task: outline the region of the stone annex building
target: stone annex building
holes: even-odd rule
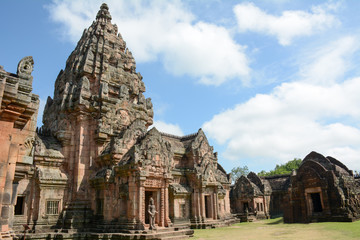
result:
[[[316,152],[312,152],[305,157],[297,171],[293,171],[290,175],[280,175],[268,177],[260,177],[252,172],[245,176],[241,176],[232,187],[230,197],[232,210],[242,220],[249,220],[267,218],[271,216],[283,216],[286,223],[293,223],[298,222],[303,223],[325,221],[354,221],[360,219],[360,178],[339,161],[331,157],[326,157]]]
[[[39,105],[39,97],[32,93],[32,74],[34,62],[32,57],[25,57],[19,62],[16,74],[8,73],[0,66],[0,237],[10,239],[26,230],[27,239],[186,239],[194,233],[190,228],[203,228],[227,225],[237,221],[233,214],[244,220],[283,215],[286,222],[336,221],[352,221],[360,218],[360,182],[349,169],[336,159],[312,152],[303,161],[299,169],[290,175],[267,177],[260,177],[253,173],[242,177],[231,187],[231,178],[218,163],[217,156],[201,128],[197,133],[181,137],[159,132],[156,128],[148,129],[153,123],[153,106],[151,100],[144,97],[145,87],[140,73],[136,72],[135,61],[111,18],[107,5],[103,4],[91,26],[85,30],[75,49],[67,60],[65,70],[61,70],[55,82],[54,98],[48,97],[43,116],[43,126],[36,130],[36,122]],[[153,221],[157,230],[151,230]]]
[[[153,124],[153,106],[151,100],[144,97],[145,87],[140,73],[136,72],[135,61],[120,34],[116,25],[111,23],[111,17],[107,5],[103,4],[91,26],[85,30],[75,49],[67,60],[65,70],[61,70],[55,82],[54,96],[47,99],[43,117],[43,126],[35,132],[39,98],[32,91],[32,72],[34,63],[32,57],[26,57],[20,61],[17,73],[12,74],[0,69],[0,95],[1,99],[0,128],[1,134],[0,185],[1,233],[3,238],[10,237],[12,232],[30,228],[27,235],[32,238],[55,238],[56,234],[72,238],[78,237],[99,239],[106,238],[99,233],[107,233],[118,239],[125,237],[162,239],[188,236],[194,232],[188,227],[197,228],[228,224],[234,221],[230,212],[229,194],[231,178],[218,163],[217,155],[209,144],[204,132],[200,129],[197,133],[181,137],[159,132],[156,128],[146,130]],[[148,208],[152,197],[157,212],[154,219],[159,231],[148,231],[150,219]]]

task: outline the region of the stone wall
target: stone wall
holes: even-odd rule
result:
[[[14,220],[14,208],[17,203],[17,192],[19,185],[23,195],[28,181],[26,180],[22,181],[20,180],[31,178],[33,171],[32,165],[33,163],[33,155],[35,136],[36,121],[39,104],[39,97],[32,93],[32,82],[33,78],[31,75],[34,63],[32,57],[25,57],[19,62],[16,74],[8,73],[0,66],[0,130],[0,180],[0,230],[3,237],[8,237],[7,232],[11,230]],[[24,209],[26,199],[23,198],[18,201],[22,201],[17,212],[22,215],[29,209]]]

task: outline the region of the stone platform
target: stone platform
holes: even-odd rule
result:
[[[169,228],[160,228],[155,231],[148,230],[134,231],[130,231],[126,233],[104,233],[82,232],[74,232],[62,233],[64,232],[56,233],[57,232],[49,233],[42,233],[26,234],[26,239],[48,239],[46,240],[55,239],[61,239],[84,240],[94,240],[111,239],[122,240],[145,239],[161,240],[172,239],[186,239],[193,236],[194,230],[187,228],[177,228],[171,227]],[[23,234],[16,235],[19,239],[23,237]]]
[[[229,226],[233,224],[241,222],[237,218],[233,216],[234,217],[229,217],[225,219],[217,220],[207,220],[204,222],[196,222],[192,221],[191,224],[191,228],[194,229],[206,229],[222,227]]]

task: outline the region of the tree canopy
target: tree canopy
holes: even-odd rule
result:
[[[242,167],[238,166],[240,167],[234,167],[231,171],[231,176],[233,183],[235,183],[237,179],[243,175],[246,176],[249,174],[249,170],[247,166]]]
[[[298,169],[302,161],[301,159],[295,158],[292,160],[287,162],[287,163],[279,165],[276,165],[275,169],[268,172],[267,172],[263,170],[257,174],[260,176],[269,176],[285,174],[290,174],[295,168],[295,170]]]

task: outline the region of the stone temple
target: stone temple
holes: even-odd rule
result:
[[[0,177],[1,235],[6,238],[26,228],[28,237],[41,239],[61,237],[68,238],[100,239],[112,237],[118,239],[154,239],[167,239],[187,237],[194,232],[188,227],[197,228],[212,227],[231,223],[235,220],[230,213],[229,193],[231,178],[218,163],[217,156],[201,128],[197,133],[181,137],[159,132],[155,127],[148,131],[153,122],[153,106],[150,98],[144,98],[145,87],[141,74],[136,71],[136,63],[116,25],[111,23],[111,17],[107,5],[103,4],[91,26],[85,30],[75,49],[68,58],[65,69],[61,70],[55,82],[54,96],[47,99],[43,117],[43,126],[35,132],[37,111],[39,104],[38,96],[31,93],[33,59],[29,56],[20,61],[17,75],[0,70],[1,116],[1,144]],[[150,199],[153,199],[156,212],[154,219],[157,230],[148,230],[150,221],[149,210]]]
[[[112,19],[107,5],[103,4],[91,26],[85,30],[75,49],[68,58],[65,69],[61,70],[56,80],[53,98],[48,97],[44,111],[42,128],[36,130],[36,122],[39,105],[39,97],[32,93],[32,74],[34,63],[32,57],[25,57],[18,63],[17,74],[6,72],[0,65],[0,239],[11,239],[15,236],[30,239],[180,239],[187,238],[193,234],[192,228],[209,228],[226,225],[239,221],[247,221],[283,215],[285,222],[352,221],[360,219],[360,178],[338,160],[313,152],[306,156],[298,170],[289,175],[260,177],[253,173],[242,177],[231,187],[231,178],[218,163],[218,157],[202,130],[188,136],[176,136],[160,132],[155,128],[148,129],[153,123],[153,106],[150,98],[144,96],[145,86],[140,73],[136,72],[136,63]]]

